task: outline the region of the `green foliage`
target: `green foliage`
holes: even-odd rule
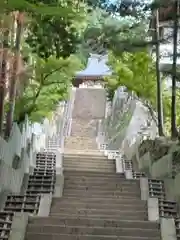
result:
[[[83,36],[82,48],[86,48],[89,52],[102,54],[106,53],[108,49],[113,50],[115,54],[120,54],[124,51],[133,51],[138,48],[138,50],[146,45],[144,41],[147,34],[147,21],[145,20],[141,22],[132,17],[119,17],[117,18],[109,14],[104,10],[97,8],[91,13],[88,19],[88,24]]]
[[[157,101],[156,95],[157,91],[156,86],[156,76],[155,65],[151,57],[148,52],[149,51],[144,50],[143,52],[139,52],[131,53],[125,52],[120,56],[115,56],[111,51],[109,54],[109,61],[108,63],[112,71],[112,75],[105,78],[106,83],[106,87],[108,94],[109,98],[112,102],[115,90],[120,86],[125,86],[129,92],[134,92],[136,95],[149,110],[155,120],[153,112],[157,110]],[[171,122],[171,91],[166,89],[164,84],[162,84],[163,100],[163,108],[164,118],[165,134],[170,136]],[[180,91],[176,89],[177,99],[177,103],[176,116],[177,126],[180,126],[180,111],[178,107],[180,103]],[[161,81],[164,82],[164,80],[162,77]]]
[[[105,88],[107,96],[108,101],[110,101],[112,103],[115,93],[116,87],[111,86],[113,85],[107,84],[106,84]]]
[[[63,58],[57,59],[53,56],[48,58],[46,61],[36,56],[35,69],[34,67],[33,77],[31,81],[24,91],[22,96],[16,101],[15,114],[15,120],[18,122],[22,122],[27,114],[32,121],[41,121],[45,117],[49,115],[53,111],[54,111],[59,101],[67,99],[68,95],[68,91],[73,77],[76,71],[80,70],[81,66],[80,61],[73,55],[68,58],[64,59]]]
[[[13,0],[1,0],[0,3],[0,11],[1,13],[5,13],[15,11],[19,11],[28,13],[33,14],[39,14],[45,16],[50,16],[67,17],[67,16],[72,18],[77,17],[77,6],[79,11],[81,11],[81,6],[75,2],[74,2],[73,6],[76,6],[76,9],[71,7],[69,7],[73,5],[67,2],[69,1],[47,1],[27,0],[17,0],[19,1]],[[61,3],[62,4],[57,4],[57,3]],[[80,15],[79,18],[81,17]]]
[[[67,1],[65,5],[65,1],[58,1],[54,0],[52,4],[59,9],[59,15],[50,15],[42,13],[36,13],[32,15],[32,19],[29,24],[28,37],[27,35],[26,41],[31,47],[33,52],[37,54],[40,57],[47,59],[52,55],[56,55],[56,58],[64,57],[63,58],[67,57],[76,52],[78,46],[80,42],[82,30],[84,29],[86,16],[85,17],[86,9],[85,4],[75,2]],[[42,0],[41,3],[48,8],[50,3],[46,0]],[[66,15],[61,13],[65,10],[73,13],[73,15],[67,13]],[[38,2],[40,1],[32,1],[34,2]],[[31,0],[28,1],[31,2]]]
[[[109,88],[112,90],[116,90],[120,86],[125,86],[129,92],[134,92],[137,96],[137,97],[144,101],[148,102],[154,109],[156,106],[156,81],[155,66],[150,55],[149,55],[148,51],[144,50],[143,52],[138,52],[132,53],[124,52],[121,56],[117,57],[111,52],[109,55],[109,65],[112,71],[112,75],[106,78],[107,86]]]

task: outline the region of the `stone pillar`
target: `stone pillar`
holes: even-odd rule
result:
[[[176,232],[176,228],[174,219],[172,218],[161,218],[160,221],[161,237],[162,240],[177,240]]]
[[[148,220],[154,222],[159,222],[159,202],[158,198],[148,198]]]
[[[38,214],[38,216],[42,217],[46,217],[49,216],[51,206],[52,200],[52,194],[50,193],[48,194],[42,194],[41,196],[39,209]]]

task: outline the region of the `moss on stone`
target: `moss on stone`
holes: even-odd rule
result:
[[[150,154],[152,157],[153,161],[156,161],[162,157],[169,153],[170,149],[172,149],[172,147],[174,147],[175,142],[174,142],[168,138],[163,137],[159,137],[153,140],[148,139],[143,141],[139,147],[139,156],[142,157],[146,152],[150,152]],[[177,143],[176,144],[177,146]],[[179,148],[180,150],[180,147]]]

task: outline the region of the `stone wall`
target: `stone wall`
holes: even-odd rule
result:
[[[180,187],[179,189],[180,183],[180,146],[178,141],[171,141],[169,138],[157,138],[153,141],[146,140],[141,144],[139,148],[136,148],[135,155],[135,159],[137,163],[140,170],[145,172],[153,178],[162,179],[164,180],[165,186],[166,195],[167,195],[169,199],[178,201],[180,204]]]
[[[64,103],[59,105],[58,111],[53,114],[51,119],[44,119],[44,122],[37,127],[37,124],[32,124],[27,118],[20,128],[15,122],[12,129],[11,134],[8,140],[6,140],[0,137],[0,198],[2,198],[4,194],[12,193],[16,194],[20,194],[23,187],[24,181],[32,171],[35,166],[36,153],[40,151],[44,151],[44,149],[47,145],[47,141],[49,137],[51,138],[58,130],[60,132],[59,125],[61,129],[61,121],[59,120],[57,125],[57,119],[62,119],[64,116]],[[0,209],[1,207],[1,199],[0,200]],[[62,115],[60,110],[60,109],[62,110]],[[37,134],[37,129],[39,131]]]

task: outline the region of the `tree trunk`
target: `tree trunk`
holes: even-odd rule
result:
[[[159,42],[160,38],[159,33],[159,10],[156,10],[155,30],[155,39],[157,43],[156,44],[156,67],[157,85],[157,103],[158,121],[158,128],[159,136],[164,136],[163,123],[163,115],[162,92],[162,88],[160,72],[159,66],[160,56],[160,51],[159,47],[160,43]]]
[[[177,61],[177,53],[178,35],[178,22],[179,4],[179,0],[175,0],[174,5],[175,12],[174,17],[174,22],[173,45],[173,55],[172,72],[172,90],[171,107],[171,135],[172,139],[173,139],[177,138],[178,134],[178,132],[176,126],[176,77],[177,73],[176,69]]]
[[[7,27],[4,31],[2,38],[3,43],[2,44],[2,56],[0,76],[0,136],[4,135],[3,134],[4,118],[4,104],[6,91],[7,75],[7,71],[8,53],[8,48],[9,34],[9,30]]]
[[[18,76],[17,73],[19,64],[20,52],[21,41],[23,28],[22,21],[22,13],[18,13],[17,20],[16,36],[15,45],[15,50],[13,66],[13,70],[11,79],[10,83],[9,96],[8,110],[7,114],[6,123],[5,137],[8,138],[10,135],[12,127],[13,121],[14,112],[16,95],[16,85]]]

